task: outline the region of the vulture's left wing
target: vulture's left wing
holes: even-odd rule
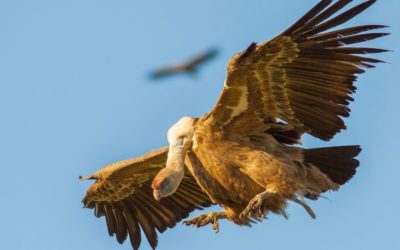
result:
[[[267,42],[258,45],[254,43],[243,52],[234,56],[228,65],[228,73],[222,94],[214,109],[201,118],[200,122],[215,130],[222,130],[231,128],[234,133],[239,135],[249,127],[249,132],[262,127],[264,121],[275,123],[278,119],[282,120],[295,131],[307,133],[324,140],[330,140],[340,129],[345,129],[345,125],[341,117],[348,117],[350,110],[348,106],[356,89],[353,83],[357,79],[356,75],[364,72],[364,68],[371,68],[373,63],[377,63],[381,61],[359,55],[386,51],[381,49],[345,46],[370,40],[384,36],[389,33],[366,32],[386,27],[381,25],[366,25],[340,29],[333,29],[349,20],[363,11],[373,4],[376,0],[368,0],[340,14],[334,15],[352,1],[348,0],[339,0],[332,4],[332,0],[322,0],[299,20],[282,34]]]
[[[172,228],[182,219],[187,217],[191,211],[205,207],[210,206],[211,202],[208,197],[200,188],[192,176],[188,172],[184,177],[178,189],[173,195],[163,198],[159,203],[154,199],[152,195],[151,183],[156,174],[165,166],[167,157],[168,147],[160,148],[143,156],[111,164],[91,176],[81,179],[96,179],[95,183],[89,188],[83,200],[84,207],[94,209],[94,213],[96,217],[100,217],[105,216],[109,235],[112,236],[116,235],[117,241],[122,244],[126,239],[128,235],[130,239],[133,249],[138,249],[141,243],[141,231],[142,229],[148,241],[152,248],[156,247],[158,242],[156,230],[161,233],[168,228]]]

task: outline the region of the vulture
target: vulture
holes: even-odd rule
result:
[[[214,48],[207,51],[197,55],[190,59],[185,62],[181,63],[171,66],[163,68],[158,69],[151,73],[150,77],[155,80],[156,79],[164,78],[164,77],[178,74],[187,73],[196,73],[201,65],[202,65],[206,62],[211,60],[211,59],[215,58],[218,53],[217,49]]]
[[[353,7],[346,7],[352,0],[322,0],[289,28],[271,40],[259,44],[253,43],[245,50],[234,55],[227,66],[227,76],[219,99],[213,109],[198,118],[183,117],[168,130],[167,137],[169,145],[151,152],[143,156],[114,163],[83,179],[95,180],[83,199],[84,207],[93,209],[96,217],[105,217],[110,237],[115,235],[118,242],[122,243],[129,237],[133,249],[139,248],[143,236],[154,250],[158,243],[157,234],[173,227],[193,211],[203,209],[212,205],[219,205],[222,209],[184,221],[186,225],[201,227],[209,224],[218,232],[218,220],[226,219],[238,225],[249,225],[264,220],[269,213],[287,216],[285,211],[289,201],[302,206],[312,218],[317,217],[305,200],[317,200],[324,192],[337,190],[353,177],[360,162],[356,158],[361,149],[356,145],[306,149],[300,147],[302,134],[307,134],[325,141],[332,139],[337,133],[346,128],[343,118],[349,116],[350,110],[348,106],[356,89],[354,83],[358,75],[382,61],[366,56],[371,53],[385,52],[387,50],[352,45],[381,37],[389,34],[374,31],[386,27],[382,25],[364,25],[352,27],[338,27],[359,14],[375,3],[375,0],[367,0]]]

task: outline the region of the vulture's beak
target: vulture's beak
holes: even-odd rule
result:
[[[161,192],[159,190],[155,189],[153,189],[153,196],[156,201],[159,202],[161,198]]]

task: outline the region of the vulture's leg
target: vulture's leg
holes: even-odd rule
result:
[[[183,221],[184,224],[189,226],[190,225],[201,227],[211,223],[213,224],[213,228],[217,234],[219,230],[218,218],[219,219],[223,219],[227,218],[227,216],[225,212],[209,212],[211,213],[204,214],[189,220]]]
[[[258,194],[251,200],[250,201],[245,209],[241,212],[240,217],[247,217],[253,215],[261,219],[265,217],[265,211],[264,204],[265,200],[276,194],[269,192],[271,191],[265,191],[263,192]]]
[[[313,219],[316,219],[316,216],[314,212],[306,203],[295,196],[294,196],[290,198],[288,198],[288,199],[294,202],[299,204],[299,205],[303,206],[303,207]]]

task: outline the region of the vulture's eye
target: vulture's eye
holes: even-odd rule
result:
[[[169,184],[169,180],[168,179],[164,179],[164,180],[160,182],[158,186],[160,190],[164,190]]]

